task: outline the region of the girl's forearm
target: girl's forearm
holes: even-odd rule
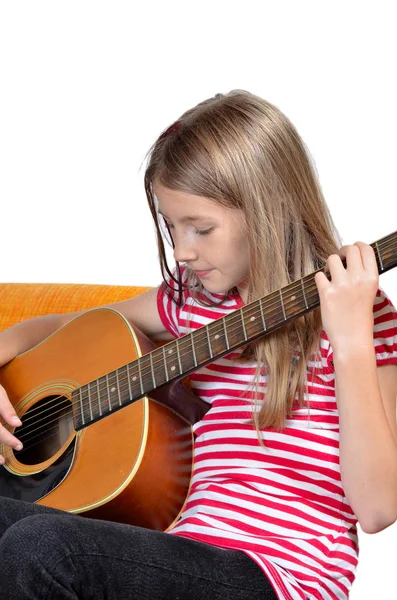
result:
[[[17,324],[4,331],[0,332],[0,365],[7,363],[18,355],[32,348],[54,332],[71,319],[74,315],[70,313],[65,315],[57,314],[46,315],[27,320]]]
[[[338,353],[334,351],[334,361],[336,381],[336,395],[340,418],[340,460],[342,484],[347,498],[360,523],[361,528],[368,533],[374,533],[383,529],[394,522],[397,516],[397,446],[388,422],[381,395],[377,374],[375,353],[373,347],[366,347],[358,351]]]

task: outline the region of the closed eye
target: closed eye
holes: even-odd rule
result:
[[[213,227],[211,227],[207,229],[196,229],[196,233],[200,235],[208,235],[213,229]]]
[[[210,228],[202,229],[195,228],[195,233],[199,235],[208,235],[214,228],[212,227],[208,227]],[[168,220],[166,219],[164,215],[161,215],[165,224],[169,230],[174,229],[174,225]]]

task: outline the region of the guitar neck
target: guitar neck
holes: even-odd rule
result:
[[[171,342],[114,371],[75,390],[72,395],[74,410],[75,429],[79,430],[117,410],[133,402],[177,378],[183,377],[233,350],[277,329],[319,306],[320,302],[314,278],[316,271],[233,312]],[[371,244],[375,254],[379,273],[383,273],[397,266],[397,231]],[[325,267],[318,270],[324,271]]]

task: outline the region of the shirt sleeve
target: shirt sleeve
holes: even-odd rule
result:
[[[181,307],[179,303],[179,299],[180,295],[176,283],[169,277],[167,277],[168,286],[164,281],[159,287],[157,297],[157,308],[162,322],[165,327],[175,338],[180,337],[180,319]],[[183,267],[180,269],[181,273],[181,282],[186,283],[187,274],[185,269]],[[183,290],[182,297],[182,303],[185,300],[186,292]],[[175,269],[172,274],[177,278],[177,270]]]
[[[374,324],[373,335],[377,366],[392,364],[397,364],[397,314],[396,309],[386,294],[382,289],[378,289],[374,303],[373,309],[374,319]],[[329,345],[327,360],[331,370],[333,370],[333,351],[331,345]]]
[[[376,354],[377,366],[389,364],[397,364],[397,312],[394,306],[383,290],[379,289],[374,304],[374,342]]]

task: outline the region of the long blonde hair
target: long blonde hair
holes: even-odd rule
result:
[[[226,94],[218,94],[184,113],[180,118],[163,132],[148,153],[148,162],[145,174],[145,188],[149,205],[156,225],[161,269],[164,277],[171,274],[166,258],[163,237],[159,222],[153,190],[155,181],[170,189],[177,190],[211,199],[222,206],[241,209],[250,242],[250,258],[248,280],[248,302],[266,295],[314,271],[325,262],[329,255],[338,251],[340,240],[326,204],[307,149],[291,122],[278,108],[261,98],[243,90],[234,90]],[[245,348],[241,359],[257,359],[256,382],[264,366],[267,374],[266,400],[254,418],[258,430],[269,427],[282,429],[291,410],[295,397],[302,403],[306,385],[307,361],[318,348],[321,330],[321,320],[319,308],[311,312]],[[291,359],[298,348],[300,360],[296,362]],[[191,274],[190,284],[200,284]]]

